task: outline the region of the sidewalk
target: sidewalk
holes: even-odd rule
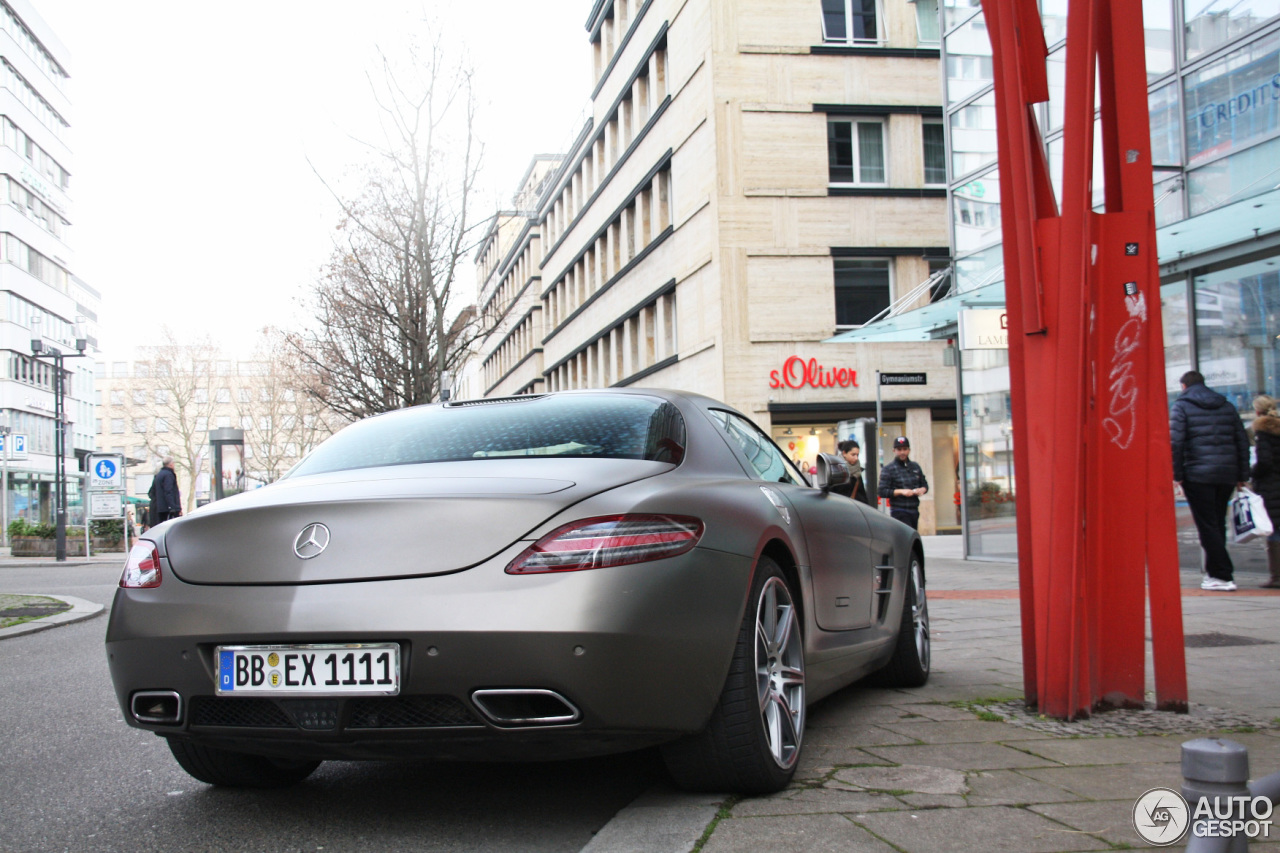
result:
[[[1130,822],[1135,799],[1154,786],[1181,787],[1180,745],[1202,733],[1230,729],[1224,736],[1248,746],[1255,778],[1280,769],[1280,595],[1254,589],[1263,578],[1245,574],[1240,593],[1201,594],[1197,572],[1184,572],[1184,616],[1192,713],[1114,712],[1072,724],[1037,719],[1022,708],[1022,672],[1016,565],[961,560],[959,536],[926,538],[933,645],[933,673],[928,686],[913,691],[850,687],[811,707],[804,751],[792,788],[772,796],[723,799],[652,792],[626,809],[584,849],[592,853],[699,849],[704,853],[748,853],[778,850],[949,853],[956,851],[1090,851],[1146,847]],[[1280,853],[1280,836],[1267,843],[1253,842],[1250,849]]]
[[[78,556],[74,557],[69,556],[64,562],[59,563],[52,557],[15,557],[11,555],[9,547],[3,545],[0,549],[0,569],[8,567],[22,567],[59,566],[66,567],[86,565],[97,565],[115,563],[123,567],[126,554],[122,551],[116,551],[100,553],[94,553],[87,557]]]

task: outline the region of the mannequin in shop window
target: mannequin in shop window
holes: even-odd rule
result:
[[[850,468],[850,479],[847,483],[835,486],[829,490],[833,493],[846,496],[870,506],[875,506],[868,493],[862,476],[863,468],[860,459],[860,446],[857,441],[850,439],[841,442],[836,446]]]

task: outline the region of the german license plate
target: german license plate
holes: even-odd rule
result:
[[[358,643],[354,644],[268,645],[216,646],[217,678],[217,695],[269,695],[292,694],[325,695],[395,695],[399,693],[400,647],[394,643]]]

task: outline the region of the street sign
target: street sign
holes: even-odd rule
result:
[[[880,385],[885,386],[898,386],[927,385],[927,375],[922,372],[918,373],[879,373]]]
[[[88,457],[89,482],[87,487],[89,491],[124,491],[125,486],[123,454],[93,454]]]
[[[94,492],[89,494],[89,513],[91,519],[118,519],[124,516],[124,503],[123,494],[119,492]]]
[[[9,447],[8,458],[12,460],[22,460],[28,458],[27,441],[27,434],[12,434],[8,436],[0,435],[0,453],[4,453],[6,444],[11,440],[11,447]]]

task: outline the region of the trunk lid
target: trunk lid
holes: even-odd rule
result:
[[[174,575],[188,583],[225,585],[318,583],[367,580],[451,573],[481,564],[529,534],[557,513],[592,495],[673,469],[671,464],[641,460],[523,459],[410,465],[338,472],[283,480],[271,486],[218,501],[165,526],[162,547]],[[325,526],[309,545],[303,533],[317,522]]]

